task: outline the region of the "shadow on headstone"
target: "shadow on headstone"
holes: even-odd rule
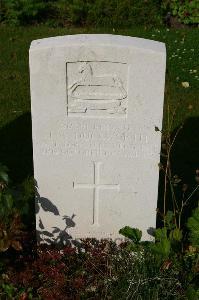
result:
[[[199,118],[196,117],[186,119],[183,126],[178,135],[174,144],[173,149],[171,153],[171,166],[172,176],[177,175],[181,180],[175,189],[176,195],[178,200],[178,204],[180,207],[182,199],[183,189],[185,190],[185,199],[187,199],[193,190],[197,187],[197,183],[195,179],[196,174],[196,170],[199,169]],[[191,214],[192,210],[198,205],[199,197],[199,191],[197,190],[193,195],[188,203],[185,208],[182,217],[182,228],[186,223],[187,219]],[[160,212],[163,212],[163,206],[164,184],[164,172],[160,171],[159,185],[158,206]],[[170,192],[167,198],[167,210],[172,210],[172,197]],[[161,218],[157,214],[157,227],[162,226]],[[161,157],[161,163],[165,166],[165,158]],[[177,127],[172,133],[172,136],[174,136],[178,129]]]
[[[31,118],[30,113],[25,113],[4,127],[0,129],[0,162],[8,167],[10,171],[10,175],[13,181],[17,182],[21,182],[28,176],[33,174],[32,143]],[[181,201],[180,195],[182,194],[182,185],[187,183],[188,187],[186,194],[187,197],[196,186],[195,175],[196,169],[199,169],[199,118],[196,117],[185,119],[184,125],[175,141],[171,155],[171,163],[172,175],[178,175],[182,180],[179,185],[176,193],[180,201]],[[68,228],[75,226],[74,215],[70,217],[68,216],[59,217],[65,219],[66,226],[64,232],[58,228],[54,228],[54,234],[46,232],[44,228],[40,228],[43,236],[54,238],[55,243],[59,243],[59,241],[71,241],[72,237],[66,232]],[[43,210],[59,216],[59,210],[50,200],[36,195],[36,213],[38,213],[38,200]],[[182,224],[184,225],[188,217],[190,216],[192,209],[196,207],[199,199],[198,193],[195,193],[188,205],[186,207],[182,220]],[[164,173],[160,171],[158,203],[158,207],[162,213],[163,211]],[[167,202],[167,209],[172,210],[171,194],[169,194]],[[157,216],[157,226],[161,226],[162,222],[159,216]],[[172,132],[172,136],[174,136],[178,128],[177,128]],[[53,235],[58,232],[59,240]],[[160,162],[164,163],[164,159],[162,157]]]
[[[31,117],[30,113],[25,113],[13,121],[8,124],[4,127],[0,129],[0,162],[5,165],[9,168],[9,174],[11,179],[15,182],[21,182],[30,175],[34,174],[33,173],[32,145]]]
[[[40,206],[44,211],[52,213],[55,215],[59,215],[59,212],[57,208],[51,201],[46,198],[42,197],[40,197],[38,190],[37,183],[35,186],[35,211],[36,215],[38,212],[39,214]]]
[[[42,244],[55,245],[59,247],[66,246],[75,246],[80,248],[81,244],[78,240],[74,240],[70,234],[68,233],[68,229],[75,226],[76,225],[73,219],[75,218],[75,214],[74,213],[71,217],[66,215],[62,216],[61,217],[58,208],[48,199],[40,196],[38,191],[38,187],[36,181],[35,182],[35,208],[36,214],[38,214],[40,210],[41,209],[42,209],[46,212],[54,214],[54,215],[60,217],[62,221],[63,220],[65,224],[64,228],[54,227],[52,226],[53,230],[50,232],[46,230],[41,218],[39,216],[39,222],[38,227],[36,231],[37,238],[37,242],[38,244]]]

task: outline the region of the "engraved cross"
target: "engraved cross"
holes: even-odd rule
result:
[[[118,184],[100,184],[100,164],[101,166],[102,162],[94,162],[94,182],[93,184],[81,183],[74,183],[73,181],[73,188],[76,189],[93,189],[93,225],[99,225],[99,191],[102,190],[110,189],[113,190],[117,190],[119,193],[120,187],[120,185]]]

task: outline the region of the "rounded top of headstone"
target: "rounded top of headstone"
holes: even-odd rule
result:
[[[165,45],[164,43],[146,39],[134,37],[118,35],[106,34],[77,34],[75,35],[71,35],[59,36],[47,38],[40,39],[32,41],[30,48],[30,51],[44,48],[65,47],[69,47],[73,45],[93,45],[91,44],[97,45],[104,46],[102,45],[109,46],[126,47],[133,48],[137,48],[151,51],[156,52],[160,52],[165,53]]]

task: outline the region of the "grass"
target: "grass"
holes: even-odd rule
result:
[[[52,36],[83,33],[106,33],[126,35],[145,38],[160,41],[166,43],[167,53],[167,66],[165,96],[165,107],[169,106],[172,108],[179,104],[179,111],[174,120],[173,129],[177,127],[181,122],[199,117],[199,102],[197,98],[197,92],[199,81],[198,57],[199,37],[197,28],[189,29],[168,29],[164,28],[156,29],[149,29],[142,27],[137,27],[126,30],[102,29],[76,28],[50,28],[46,26],[22,27],[10,27],[1,25],[0,28],[0,88],[0,161],[8,165],[11,171],[11,177],[20,181],[33,172],[32,171],[31,128],[30,113],[29,71],[28,64],[28,50],[32,40]],[[189,87],[185,88],[181,85],[184,81],[189,82]],[[165,109],[164,117],[164,125],[167,119]],[[193,132],[190,127],[190,134]]]

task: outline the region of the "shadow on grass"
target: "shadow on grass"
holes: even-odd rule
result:
[[[5,165],[9,168],[9,175],[13,182],[22,182],[28,175],[32,175],[33,173],[32,145],[31,114],[27,113],[22,115],[4,127],[0,129],[0,162]]]
[[[178,201],[178,204],[181,204],[182,198],[182,194],[183,184],[187,184],[187,188],[185,196],[185,200],[187,198],[197,185],[195,178],[196,174],[196,170],[199,169],[199,118],[194,117],[186,119],[183,126],[178,135],[174,144],[173,149],[171,153],[171,168],[172,176],[177,175],[182,180],[176,188],[176,193]],[[190,200],[184,211],[184,213],[182,216],[182,225],[185,225],[187,218],[191,215],[191,211],[198,205],[199,197],[199,192],[196,192]],[[163,211],[163,203],[164,181],[164,173],[160,170],[159,190],[158,203],[158,207],[162,213]],[[167,209],[172,210],[172,204],[171,195],[169,193],[167,203]],[[158,216],[157,221],[157,225],[160,226],[162,222]],[[172,133],[173,137],[178,129],[178,128],[176,128]],[[161,158],[161,162],[165,165],[165,162],[163,158]]]

